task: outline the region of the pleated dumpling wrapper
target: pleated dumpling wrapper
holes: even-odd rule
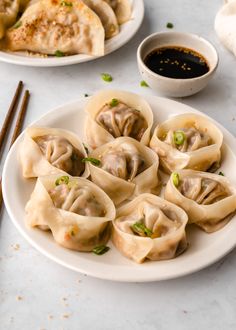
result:
[[[88,143],[93,149],[114,140],[114,139],[122,136],[131,137],[148,146],[150,139],[150,133],[153,122],[153,113],[148,103],[141,97],[135,94],[127,92],[115,90],[104,90],[99,92],[90,98],[85,109],[88,114],[88,117],[86,122],[85,131]]]
[[[185,229],[188,219],[187,215],[182,209],[171,203],[159,197],[149,194],[142,194],[130,202],[119,208],[118,207],[116,218],[113,222],[113,230],[112,239],[114,244],[122,254],[138,263],[143,263],[145,259],[156,260],[161,260],[174,258],[185,250],[187,245]]]
[[[62,0],[42,0],[27,7],[19,21],[18,25],[8,30],[6,34],[6,44],[9,49],[13,51],[22,50],[26,50],[38,53],[60,56],[74,54],[85,54],[99,56],[104,55],[104,37],[105,39],[104,29],[98,16],[87,6],[80,0],[60,1]]]
[[[19,0],[1,0],[0,3],[0,39],[2,39],[4,37],[6,29],[10,26],[14,24],[16,20],[17,15],[19,10],[20,2]]]
[[[126,200],[145,192],[157,194],[160,189],[160,184],[158,176],[158,172],[159,160],[157,155],[149,148],[131,138],[121,137],[92,151],[89,155],[88,162],[92,181],[102,188],[110,197],[113,201],[115,205],[117,205]]]
[[[119,27],[116,16],[113,10],[109,4],[103,0],[83,0],[84,3],[97,14],[101,21],[103,25],[105,32],[105,38],[108,39],[113,37],[119,33]]]
[[[113,9],[115,13],[119,24],[122,24],[126,22],[131,19],[132,8],[131,1],[129,0],[105,0]]]
[[[218,37],[224,46],[229,50],[236,56],[236,0],[230,1],[225,1],[225,3],[222,7],[218,12],[215,19],[215,30]]]
[[[165,191],[165,199],[179,206],[185,210],[189,217],[189,223],[194,223],[205,231],[209,233],[219,230],[228,223],[234,214],[236,209],[236,188],[230,184],[230,182],[223,176],[216,174],[190,170],[181,170],[173,173],[168,182]]]
[[[75,177],[64,176],[60,177],[53,175],[38,178],[33,192],[26,206],[26,224],[30,227],[38,227],[44,230],[50,229],[56,242],[61,245],[69,249],[80,251],[92,251],[95,247],[106,244],[110,236],[111,228],[111,222],[115,217],[116,212],[114,205],[108,196],[98,187],[87,179]]]
[[[24,178],[30,178],[54,174],[62,175],[67,174],[74,176],[78,176],[89,177],[89,172],[88,165],[82,160],[87,157],[86,151],[83,144],[75,134],[69,131],[62,129],[43,127],[28,127],[25,132],[23,140],[20,147],[19,156]]]
[[[223,136],[220,130],[206,117],[200,115],[189,113],[175,116],[160,124],[156,128],[150,142],[150,146],[159,156],[161,165],[168,174],[176,170],[186,168],[205,171],[211,168],[216,169],[219,165],[221,158],[221,148],[223,140]]]

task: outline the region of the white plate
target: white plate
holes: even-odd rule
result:
[[[30,56],[25,53],[27,52],[8,52],[0,51],[0,61],[13,64],[28,66],[42,67],[63,66],[85,62],[100,58],[94,56],[79,54],[81,55],[74,55],[62,57],[49,57],[45,58],[37,56]],[[128,42],[135,34],[139,28],[142,22],[144,15],[144,5],[143,0],[131,0],[132,6],[132,16],[130,20],[120,26],[120,33],[116,36],[106,41],[105,42],[105,55],[106,55],[118,49]]]
[[[103,256],[97,256],[91,253],[80,253],[66,249],[56,244],[51,235],[37,229],[29,229],[25,227],[24,220],[24,207],[33,189],[34,180],[26,180],[22,178],[20,165],[17,159],[17,153],[19,145],[22,140],[22,134],[14,144],[9,153],[6,160],[3,171],[3,194],[6,207],[9,214],[13,222],[23,236],[37,249],[45,255],[60,264],[73,270],[99,278],[118,281],[142,282],[147,281],[161,280],[179,277],[199,270],[217,261],[234,248],[236,244],[236,216],[222,229],[217,232],[211,234],[207,234],[193,226],[188,229],[187,235],[190,245],[186,252],[174,259],[166,261],[146,262],[140,265],[129,260],[124,257],[109,243],[111,250]],[[85,117],[86,116],[83,110],[87,100],[86,98],[60,107],[50,112],[34,123],[34,125],[41,125],[68,129],[76,133],[83,139],[83,128]],[[170,116],[187,112],[199,112],[190,107],[168,99],[151,96],[146,97],[153,110],[156,123],[164,121]],[[231,180],[236,185],[236,176],[235,172],[236,164],[236,142],[234,137],[223,127],[216,123],[220,128],[224,135],[223,161],[221,169]]]

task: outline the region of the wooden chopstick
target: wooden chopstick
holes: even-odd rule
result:
[[[13,116],[16,111],[17,107],[19,101],[23,86],[23,82],[21,80],[18,84],[18,85],[13,98],[6,116],[0,133],[0,153],[1,155],[3,143],[7,135],[8,130],[10,126]]]
[[[18,114],[14,130],[12,136],[9,149],[11,148],[12,144],[13,144],[20,133],[23,125],[24,119],[26,112],[30,95],[29,90],[26,90],[24,94],[23,100],[21,104],[20,110]],[[3,202],[2,189],[2,179],[0,176],[0,212],[2,207]],[[8,125],[12,124],[11,123],[11,121],[9,121]],[[16,101],[16,104],[18,104],[18,101]],[[18,94],[18,98],[20,95],[21,94]],[[21,81],[20,83],[23,85],[23,84]],[[5,128],[8,129],[8,128],[9,127]]]

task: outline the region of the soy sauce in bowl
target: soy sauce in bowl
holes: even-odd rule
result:
[[[164,47],[158,48],[148,54],[144,60],[145,65],[152,71],[162,76],[171,78],[180,79],[187,79],[194,78],[202,76],[207,73],[210,69],[208,64],[206,60],[202,55],[191,49],[183,47],[175,46],[168,46]]]

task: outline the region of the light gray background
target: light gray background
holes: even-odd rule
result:
[[[151,330],[182,329],[212,329],[216,330],[236,329],[236,251],[232,252],[225,258],[216,264],[202,271],[186,277],[169,281],[145,284],[131,284],[107,282],[82,275],[63,268],[40,254],[21,237],[4,211],[0,224],[0,329],[22,330],[57,329],[71,330],[90,329],[102,330],[137,329]],[[213,28],[215,14],[224,0],[175,0],[146,0],[146,12],[144,21],[137,35],[123,48],[108,56],[93,62],[61,68],[28,68],[0,63],[0,124],[2,122],[18,81],[22,79],[31,92],[30,106],[26,119],[25,126],[46,112],[59,105],[75,99],[86,93],[90,94],[109,85],[100,79],[100,72],[110,72],[115,79],[108,87],[124,89],[147,95],[153,93],[150,89],[139,87],[140,78],[136,62],[136,50],[138,45],[145,36],[156,31],[166,30],[166,22],[173,22],[175,31],[180,31],[196,33],[210,40],[217,48],[220,58],[219,68],[213,80],[205,90],[194,96],[179,100],[211,115],[236,136],[236,92],[236,59],[219,44]],[[19,250],[13,247],[19,243]]]

